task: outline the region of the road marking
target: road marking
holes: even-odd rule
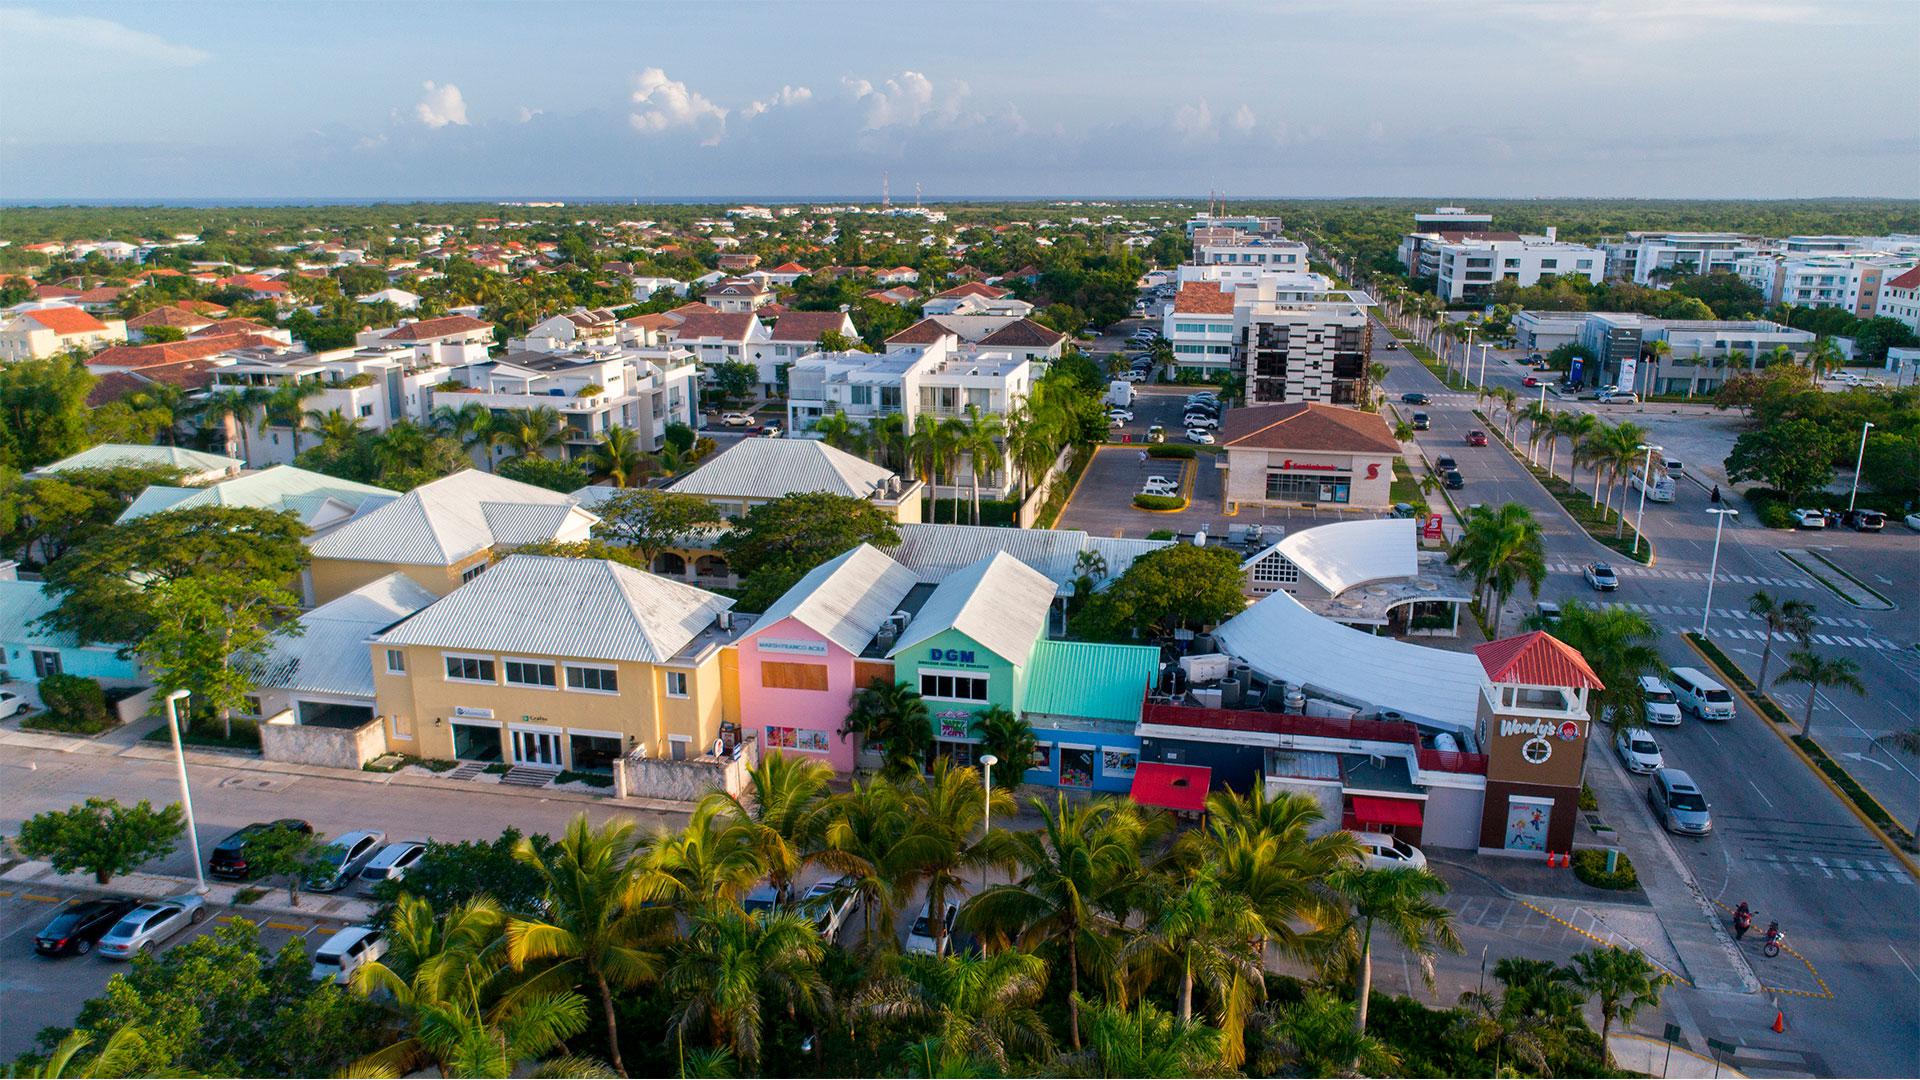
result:
[[[1888,945],[1889,949],[1916,980],[1920,982],[1920,971],[1916,971],[1914,967],[1906,959],[1894,946]]]
[[[308,932],[311,928],[310,926],[292,924],[274,921],[268,921],[264,925],[269,928],[278,929],[301,934]]]
[[[27,893],[21,894],[22,898],[27,900],[48,903],[59,903],[63,902],[62,898],[58,897],[39,894]]]
[[[1525,900],[1517,900],[1517,902],[1544,917],[1602,946],[1622,951],[1628,951],[1617,941],[1601,937]],[[1630,950],[1636,952],[1651,964],[1670,975],[1674,980],[1690,987],[1695,985],[1683,975],[1654,959],[1636,946]]]
[[[1753,780],[1749,779],[1749,783],[1765,802],[1770,809],[1774,807],[1772,801],[1766,796],[1764,792]]]

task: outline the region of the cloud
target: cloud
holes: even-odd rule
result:
[[[1230,118],[1229,125],[1237,132],[1244,134],[1252,132],[1258,124],[1255,115],[1249,106],[1243,103],[1234,112]]]
[[[877,86],[868,80],[846,77],[841,82],[864,112],[862,123],[865,130],[872,131],[894,127],[913,127],[930,120],[949,124],[963,118],[978,119],[962,112],[962,103],[970,91],[964,82],[955,81],[943,96],[927,76],[916,71],[903,71]]]
[[[136,30],[111,20],[88,16],[52,15],[25,8],[0,8],[0,40],[7,42],[7,53],[15,59],[53,50],[65,56],[85,56],[95,60],[105,58],[142,60],[163,66],[192,66],[207,60],[210,54],[198,48],[172,42],[152,33]]]
[[[545,110],[522,105],[518,109],[517,117],[519,122],[523,124],[529,122],[538,116],[543,115]]]
[[[729,110],[716,104],[681,81],[670,79],[662,68],[653,67],[643,70],[636,79],[636,87],[631,96],[632,103],[640,108],[629,115],[630,125],[637,131],[652,134],[679,128],[690,128],[702,135],[702,145],[715,145],[723,139]]]
[[[467,108],[460,90],[455,84],[436,85],[432,80],[422,84],[427,94],[415,107],[415,114],[420,122],[431,128],[439,128],[449,125],[468,126]]]
[[[740,111],[741,119],[750,119],[778,107],[791,107],[808,102],[813,96],[811,89],[805,86],[795,87],[784,84],[779,91],[766,100],[757,100],[750,103]]]
[[[1208,102],[1204,98],[1195,104],[1183,106],[1176,110],[1172,119],[1172,126],[1175,132],[1186,139],[1200,141],[1209,141],[1217,137],[1218,131]]]

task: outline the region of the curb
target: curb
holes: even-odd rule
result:
[[[1835,797],[1897,859],[1916,880],[1920,880],[1920,865],[1888,834],[1861,809],[1780,727],[1729,676],[1726,687],[1741,699],[1757,719],[1769,729]],[[1681,634],[1681,640],[1712,670],[1725,674],[1691,639]],[[1868,798],[1874,797],[1862,787]]]

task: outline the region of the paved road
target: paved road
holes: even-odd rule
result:
[[[1915,1022],[1920,990],[1920,933],[1915,883],[1863,826],[1757,717],[1743,713],[1730,724],[1707,725],[1692,721],[1659,735],[1669,763],[1689,770],[1706,790],[1719,826],[1714,836],[1674,844],[1686,869],[1709,902],[1731,905],[1746,899],[1767,919],[1778,918],[1832,997],[1785,996],[1793,1051],[1781,1051],[1771,1035],[1753,1027],[1752,995],[1682,990],[1675,999],[1703,1035],[1804,1056],[1774,1061],[1779,1071],[1902,1076],[1920,1074],[1920,1027]],[[1552,571],[1542,597],[1594,599],[1577,573],[1580,563],[1612,555],[1581,532],[1503,447],[1467,448],[1464,431],[1483,424],[1472,416],[1473,396],[1451,393],[1404,351],[1375,351],[1392,368],[1385,384],[1391,402],[1406,390],[1431,393],[1432,430],[1420,434],[1419,446],[1431,456],[1446,452],[1459,460],[1468,487],[1453,494],[1459,503],[1519,501],[1533,509],[1542,523]],[[1606,600],[1653,606],[1665,634],[1660,651],[1670,666],[1696,661],[1677,633],[1703,604],[1712,528],[1699,490],[1685,488],[1673,506],[1650,505],[1646,530],[1660,547],[1656,573],[1624,572],[1622,588]],[[1755,588],[1816,601],[1823,616],[1867,622],[1867,627],[1823,627],[1827,635],[1908,643],[1914,634],[1894,613],[1878,615],[1849,610],[1769,550],[1779,535],[1741,523],[1729,526],[1713,607],[1741,607]],[[1890,662],[1897,650],[1851,645],[1831,648],[1872,665],[1889,664],[1905,679],[1913,673]],[[1738,620],[1726,619],[1715,636],[1739,649]],[[1696,910],[1662,910],[1663,920],[1703,920]],[[1856,714],[1881,711],[1855,700],[1838,702]],[[1660,856],[1628,846],[1637,864]],[[1516,625],[1518,611],[1508,612],[1506,626]],[[1892,681],[1875,672],[1874,686]]]

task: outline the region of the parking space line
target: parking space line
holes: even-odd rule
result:
[[[23,899],[40,902],[49,903],[63,903],[63,898],[39,894],[26,893],[21,895]]]
[[[1626,951],[1618,942],[1601,937],[1551,913],[1525,900],[1518,900],[1517,902],[1550,920],[1604,947]],[[1690,987],[1694,985],[1689,979],[1646,954],[1642,949],[1632,949],[1649,963],[1665,972],[1678,982]]]

